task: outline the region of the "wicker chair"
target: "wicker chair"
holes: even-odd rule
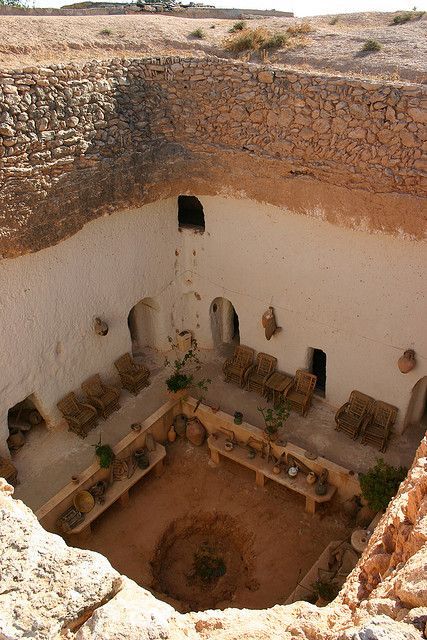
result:
[[[136,396],[141,390],[141,389],[149,385],[149,380],[150,372],[146,367],[135,362],[129,353],[125,353],[114,362],[115,366],[119,373],[123,388],[125,388]]]
[[[291,406],[295,411],[300,411],[302,416],[305,416],[311,404],[313,394],[317,379],[315,375],[303,370],[297,370],[292,384],[284,394]]]
[[[97,410],[91,405],[78,401],[74,393],[71,392],[56,404],[58,408],[61,412],[69,425],[69,430],[74,432],[78,435],[83,438],[87,436],[88,432],[98,424]]]
[[[105,421],[109,415],[120,408],[119,402],[120,392],[117,388],[107,385],[102,382],[99,374],[96,374],[80,385],[83,391],[87,397],[88,401],[96,408]]]
[[[223,370],[226,382],[233,382],[243,387],[245,382],[244,378],[247,371],[253,363],[254,351],[252,348],[243,345],[239,345],[235,349],[233,356],[225,361],[223,366]]]
[[[268,379],[275,370],[277,365],[277,358],[261,352],[256,356],[256,363],[250,366],[246,372],[244,377],[247,390],[251,391],[255,391],[263,395],[265,389],[265,385]]]
[[[381,452],[385,452],[392,427],[396,420],[398,410],[396,407],[381,401],[376,401],[373,408],[373,412],[362,427],[361,443],[376,446]]]
[[[375,400],[371,397],[356,390],[353,390],[350,395],[349,401],[342,406],[337,412],[335,416],[336,425],[335,429],[343,432],[354,439],[358,437],[361,429],[368,417]]]

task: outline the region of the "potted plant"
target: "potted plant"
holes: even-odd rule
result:
[[[369,507],[375,511],[385,511],[390,501],[396,494],[400,484],[407,474],[407,469],[403,467],[394,467],[385,463],[383,459],[378,459],[376,465],[370,469],[366,474],[360,474],[360,484],[363,498],[365,499]]]
[[[95,445],[95,453],[99,461],[100,467],[104,469],[108,470],[108,479],[111,479],[111,466],[115,458],[115,455],[110,445],[102,443],[100,434],[99,442]]]
[[[289,417],[290,413],[290,402],[284,398],[279,404],[272,408],[258,408],[264,419],[265,425],[264,432],[268,440],[274,441],[277,437],[279,431]]]
[[[172,363],[167,358],[164,365],[172,367],[172,373],[166,380],[167,391],[171,394],[177,396],[183,396],[187,395],[191,389],[207,392],[211,379],[205,378],[195,381],[195,373],[201,369],[201,364],[198,355],[198,349],[197,342],[193,340],[191,348],[180,358],[176,358]],[[198,402],[195,411],[203,398],[203,396],[199,394]],[[172,338],[167,338],[172,345],[175,350],[177,347],[172,342]]]

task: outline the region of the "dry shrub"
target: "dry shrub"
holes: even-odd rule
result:
[[[247,28],[241,31],[233,37],[228,39],[225,43],[225,48],[234,53],[240,53],[250,51],[259,51],[276,49],[284,47],[288,40],[288,36],[283,33],[272,33],[268,30],[261,27],[255,28],[256,29]]]
[[[255,29],[248,28],[241,31],[236,35],[226,41],[225,46],[226,49],[234,53],[241,53],[245,51],[257,51],[261,49],[263,44],[270,36],[270,32],[264,28],[259,27]]]
[[[300,36],[306,34],[311,33],[315,30],[314,29],[310,24],[310,23],[306,21],[302,21],[304,22],[298,23],[287,28],[287,32],[291,37]]]

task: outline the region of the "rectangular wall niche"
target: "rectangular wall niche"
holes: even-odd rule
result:
[[[194,196],[180,195],[178,198],[178,221],[180,229],[185,228],[193,229],[203,233],[205,229],[205,221],[203,207],[198,198]]]

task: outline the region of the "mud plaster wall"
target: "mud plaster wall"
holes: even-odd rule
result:
[[[313,213],[339,225],[419,238],[425,233],[426,158],[426,88],[411,84],[391,84],[299,73],[215,59],[156,58],[33,67],[0,73],[0,181],[0,253],[4,258],[42,249],[72,235],[88,221],[102,214],[185,192],[214,195],[232,193],[285,208],[307,216]]]
[[[150,345],[166,351],[169,337],[183,329],[191,329],[202,348],[213,348],[210,311],[212,301],[219,296],[231,301],[239,316],[241,342],[277,356],[280,369],[291,372],[308,365],[309,347],[322,348],[327,354],[327,401],[337,406],[345,401],[353,387],[399,406],[402,421],[413,384],[427,372],[424,324],[423,271],[423,243],[340,228],[326,222],[247,200],[199,196],[204,207],[206,226],[204,234],[178,230],[177,201],[173,198],[101,218],[85,226],[79,233],[53,247],[29,255],[0,262],[0,298],[1,434],[2,450],[6,453],[7,409],[33,392],[52,429],[59,418],[55,402],[96,371],[110,378],[115,375],[113,360],[131,348],[128,320],[130,309],[142,299],[149,297],[156,330]],[[261,324],[261,315],[270,304],[274,306],[281,331],[267,343]],[[414,346],[419,360],[415,370],[404,376],[398,370],[396,361],[406,346]],[[95,315],[105,319],[110,327],[107,337],[96,336],[92,326]]]

